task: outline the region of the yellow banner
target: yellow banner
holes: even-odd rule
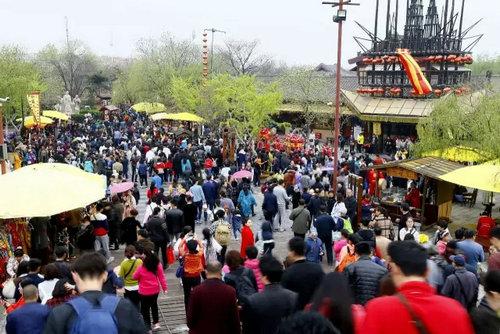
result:
[[[381,127],[381,123],[379,122],[373,122],[373,134],[379,136],[382,134]]]
[[[33,115],[34,119],[37,124],[40,124],[40,92],[33,92],[27,95],[27,100]]]

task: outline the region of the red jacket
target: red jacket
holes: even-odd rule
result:
[[[480,217],[477,224],[477,236],[487,238],[489,238],[491,230],[496,227],[496,223],[494,219],[488,216],[480,216]]]
[[[429,334],[453,333],[454,334],[473,334],[474,332],[470,319],[465,309],[455,300],[442,296],[436,295],[435,290],[428,284],[424,282],[412,281],[404,284],[397,289],[405,297],[413,311],[420,320],[425,326]],[[412,321],[410,314],[397,296],[386,296],[373,299],[366,304],[366,317],[363,325],[361,329],[358,333],[383,334],[418,334],[418,331]]]
[[[246,248],[254,245],[254,236],[252,231],[250,227],[244,225],[241,232],[241,240],[242,238],[241,245],[240,254],[243,259],[246,259]]]

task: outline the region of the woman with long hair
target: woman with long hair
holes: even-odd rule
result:
[[[211,234],[209,228],[204,228],[202,232],[203,236],[203,240],[202,242],[204,249],[205,262],[208,263],[213,262],[217,262],[221,253],[222,247],[214,238]]]
[[[342,334],[353,334],[355,331],[355,321],[359,325],[362,317],[357,308],[354,308],[354,300],[346,278],[343,274],[334,272],[326,275],[314,296],[312,302],[309,306],[309,311],[315,311],[321,314],[331,322]]]
[[[147,251],[143,262],[137,269],[133,275],[134,280],[138,281],[141,310],[142,315],[147,328],[151,330],[151,324],[150,309],[153,317],[153,330],[160,329],[158,309],[158,296],[160,291],[167,292],[167,285],[162,266],[158,257],[153,252]]]

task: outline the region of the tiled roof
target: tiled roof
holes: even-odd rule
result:
[[[398,167],[406,169],[428,177],[436,179],[440,179],[441,176],[450,172],[465,167],[458,163],[435,157],[426,157],[424,158],[413,159],[394,161],[380,165],[373,165],[366,168],[373,169],[385,169],[394,167]]]

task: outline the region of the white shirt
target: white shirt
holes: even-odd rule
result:
[[[38,285],[39,296],[41,300],[41,304],[46,304],[47,301],[52,298],[52,293],[56,284],[57,283],[59,279],[55,278],[54,279],[46,281],[43,282]]]
[[[418,242],[419,238],[419,233],[413,226],[410,230],[406,227],[405,227],[400,230],[399,235],[400,240],[404,240],[405,236],[409,233],[413,235],[414,239]]]
[[[337,218],[341,217],[342,213],[346,213],[347,211],[346,207],[344,203],[345,202],[336,202],[333,207],[331,214],[331,215],[333,218]]]

